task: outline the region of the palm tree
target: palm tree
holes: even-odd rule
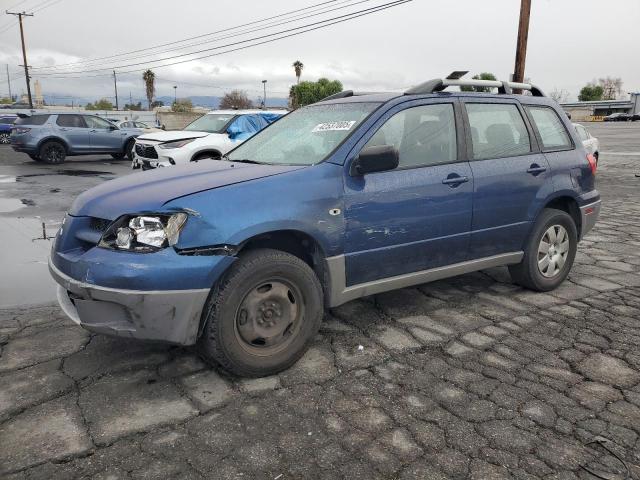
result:
[[[153,99],[155,95],[155,75],[153,71],[149,69],[144,72],[142,77],[145,83],[146,92],[146,96],[148,100],[149,110],[151,110],[151,106]]]
[[[301,74],[304,67],[303,63],[298,60],[297,60],[291,65],[294,67],[296,78],[297,76],[297,83],[299,83]]]

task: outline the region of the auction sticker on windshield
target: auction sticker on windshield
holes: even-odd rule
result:
[[[328,131],[339,131],[350,130],[352,126],[357,122],[355,121],[336,121],[330,122],[321,123],[317,125],[313,128],[312,133]]]

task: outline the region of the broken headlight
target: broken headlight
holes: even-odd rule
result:
[[[99,243],[99,247],[121,250],[144,252],[155,251],[162,248],[175,245],[178,240],[180,232],[188,218],[186,213],[127,216],[121,217],[110,225],[103,235]]]

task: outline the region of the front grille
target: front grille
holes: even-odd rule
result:
[[[138,143],[136,143],[135,147],[136,155],[147,158],[156,159],[158,158],[158,156],[154,146]]]

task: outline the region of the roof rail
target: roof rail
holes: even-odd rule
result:
[[[345,90],[332,95],[326,97],[321,100],[322,101],[332,100],[342,98],[354,96],[354,91],[352,90]]]
[[[494,80],[483,80],[452,78],[445,78],[443,79],[432,79],[409,89],[404,92],[405,95],[430,94],[442,91],[450,86],[461,86],[482,87],[497,88],[499,94],[512,94],[514,89],[531,91],[533,96],[544,97],[545,95],[539,88],[533,85],[525,83],[513,82]]]

